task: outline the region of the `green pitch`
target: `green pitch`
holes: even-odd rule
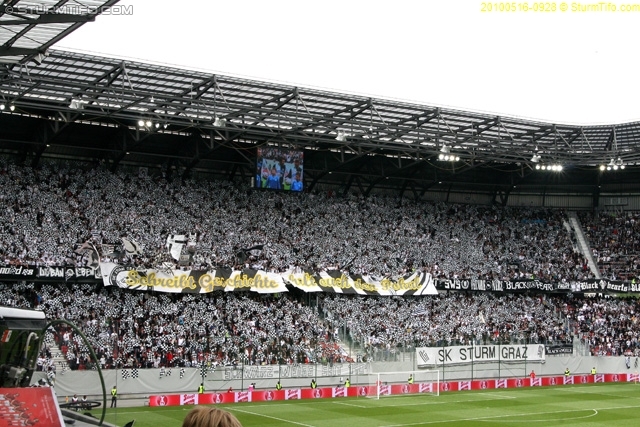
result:
[[[384,397],[379,400],[362,398],[347,398],[248,403],[220,406],[236,415],[244,427],[287,426],[318,427],[343,427],[464,426],[479,425],[508,427],[561,425],[566,426],[640,426],[640,385],[632,383],[608,383],[603,384],[455,392],[443,393],[439,396],[421,395]],[[128,421],[135,419],[135,427],[159,427],[180,426],[184,417],[191,407],[153,407],[123,408],[109,411],[105,421],[122,426]]]

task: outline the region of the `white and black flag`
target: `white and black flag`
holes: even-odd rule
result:
[[[258,256],[261,254],[265,244],[258,244],[260,245],[255,245],[249,248],[242,248],[237,252],[236,256],[239,263],[243,264],[249,256]]]
[[[135,241],[133,239],[121,238],[123,248],[126,254],[130,256],[137,255],[141,254],[141,248],[139,244]]]
[[[188,243],[188,239],[186,235],[171,234],[167,237],[166,244],[166,248],[173,259],[178,260],[180,259],[180,255],[184,246]]]
[[[76,253],[87,257],[87,266],[97,268],[100,263],[100,257],[98,251],[92,243],[88,241],[86,241],[75,250]]]

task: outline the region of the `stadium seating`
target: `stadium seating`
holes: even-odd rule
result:
[[[37,169],[17,165],[0,157],[0,259],[0,264],[48,266],[67,265],[83,266],[92,261],[76,249],[87,242],[97,247],[102,261],[123,261],[141,268],[186,268],[249,267],[273,272],[334,269],[377,277],[396,277],[419,269],[439,279],[473,278],[494,279],[540,278],[551,281],[583,280],[593,277],[582,255],[575,252],[571,234],[563,227],[564,215],[561,210],[462,205],[428,202],[398,204],[394,198],[312,193],[294,195],[247,190],[246,186],[227,182],[171,180],[162,172],[138,175],[134,169],[112,173],[100,164],[44,163]],[[332,363],[352,360],[338,343],[337,331],[342,331],[363,359],[393,359],[393,354],[416,346],[504,342],[567,342],[576,334],[597,354],[638,354],[637,304],[619,299],[570,299],[552,296],[510,295],[505,296],[454,294],[414,299],[321,295],[318,310],[292,295],[268,296],[240,294],[182,295],[133,292],[91,284],[23,283],[0,284],[0,305],[41,308],[51,317],[72,320],[92,341],[102,367],[129,366],[141,367],[289,363]],[[579,214],[604,277],[633,279],[638,266],[638,213],[599,215]],[[71,369],[92,368],[85,345],[71,331],[59,326],[55,338]],[[190,235],[191,243],[180,250],[187,262],[178,262],[167,249],[167,236]],[[134,243],[135,253],[125,253],[122,238]],[[259,251],[242,251],[257,246]]]

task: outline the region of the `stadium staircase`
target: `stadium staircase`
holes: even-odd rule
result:
[[[577,241],[578,249],[586,258],[590,269],[597,279],[601,279],[601,275],[598,267],[593,258],[592,252],[590,246],[584,233],[579,220],[575,211],[568,211],[567,215],[569,219],[569,223],[571,227],[575,234]]]
[[[59,375],[68,370],[69,370],[69,366],[66,355],[66,351],[63,351],[59,346],[50,332],[45,335],[45,343],[51,355],[51,360],[55,366],[56,370],[56,375]]]
[[[56,367],[56,374],[59,375],[68,370],[69,370],[69,365],[66,356],[57,344],[54,343],[49,345],[49,348],[51,353],[52,359]]]
[[[575,355],[580,356],[590,356],[590,350],[588,346],[580,339],[579,335],[574,335],[573,342],[573,346]]]

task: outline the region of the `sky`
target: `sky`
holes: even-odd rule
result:
[[[395,0],[391,1],[333,0],[243,0],[221,1],[189,0],[121,0],[119,4],[126,13],[100,16],[59,42],[55,48],[177,66],[197,70],[332,91],[561,124],[615,124],[640,120],[640,83],[638,51],[640,36],[640,0],[637,13],[621,11],[627,3],[529,2],[493,3],[471,0]],[[500,11],[514,6],[514,12]],[[592,11],[579,12],[583,6]],[[544,6],[548,12],[537,11]]]

